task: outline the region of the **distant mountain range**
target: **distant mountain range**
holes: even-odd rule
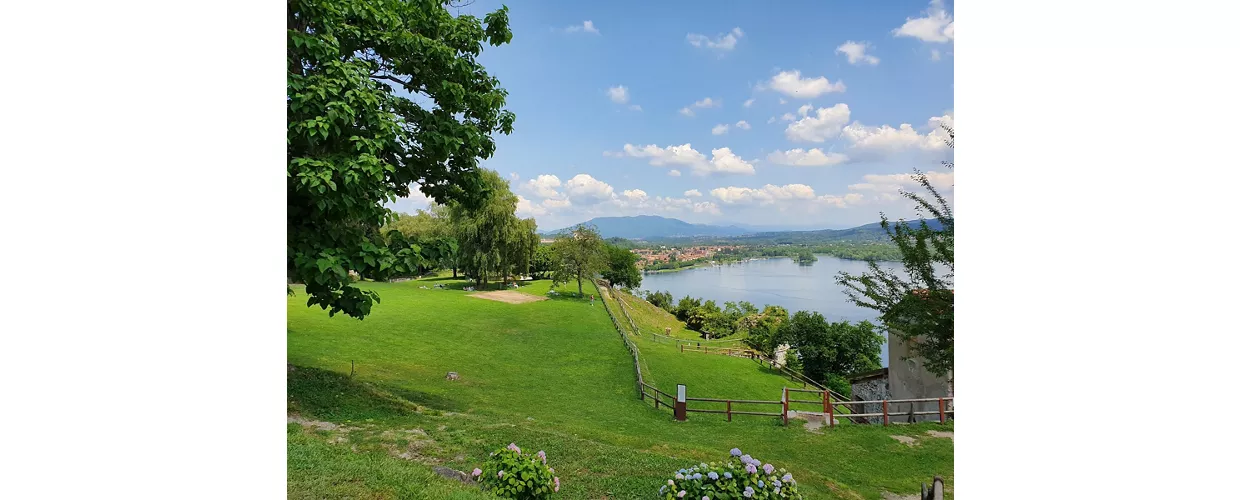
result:
[[[757,226],[693,224],[676,219],[650,215],[621,217],[600,217],[589,220],[583,224],[595,226],[603,238],[621,238],[646,241],[677,239],[742,239],[769,240],[786,243],[815,241],[856,239],[863,240],[885,238],[885,233],[878,222],[846,229],[793,229],[788,226]],[[543,236],[552,236],[571,229],[571,227],[544,232]],[[942,227],[938,221],[929,221],[932,228]]]

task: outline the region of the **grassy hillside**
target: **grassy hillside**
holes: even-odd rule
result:
[[[932,423],[912,426],[849,426],[814,434],[797,425],[784,427],[774,418],[740,417],[728,424],[721,416],[692,414],[687,422],[675,422],[666,410],[657,410],[637,399],[632,362],[602,305],[569,296],[517,305],[469,297],[470,292],[419,287],[458,281],[440,279],[392,284],[366,283],[361,286],[378,291],[383,301],[367,319],[329,318],[323,310],[306,308],[302,293],[288,299],[289,414],[342,426],[323,431],[292,423],[289,427],[289,497],[414,498],[478,498],[427,472],[435,464],[469,471],[495,449],[515,441],[524,449],[546,450],[563,483],[560,498],[649,498],[669,473],[692,463],[721,459],[732,446],[788,469],[797,477],[808,498],[880,498],[883,491],[911,494],[936,474],[952,479],[952,442],[948,439],[923,437],[927,429],[949,429]],[[783,380],[760,371],[752,360],[680,353],[674,346],[637,338],[648,375],[662,387],[684,382],[692,395],[777,399]],[[911,448],[889,437],[894,434],[921,436],[921,445]],[[550,284],[538,282],[520,291],[543,296]],[[445,381],[447,371],[459,372],[460,381]],[[599,293],[589,284],[586,293]],[[350,379],[350,360],[356,364]],[[426,488],[400,486],[426,484]]]

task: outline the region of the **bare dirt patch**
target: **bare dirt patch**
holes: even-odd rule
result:
[[[478,298],[497,301],[512,304],[517,304],[547,300],[547,298],[510,290],[504,290],[502,291],[497,291],[474,293],[467,296]]]
[[[946,438],[954,440],[954,431],[940,431],[930,430],[926,432],[929,436],[939,438]]]
[[[890,437],[900,442],[909,446],[915,446],[919,444],[916,438],[908,436],[896,435],[891,435]]]

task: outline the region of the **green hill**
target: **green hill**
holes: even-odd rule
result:
[[[308,309],[300,290],[288,300],[289,497],[294,498],[485,498],[470,488],[430,474],[434,465],[469,471],[495,449],[514,441],[524,449],[545,450],[564,484],[558,498],[649,498],[671,472],[694,463],[720,459],[733,447],[791,470],[808,498],[880,498],[883,491],[909,494],[937,474],[952,484],[952,444],[950,439],[926,438],[913,448],[888,437],[893,434],[924,436],[925,430],[942,428],[937,423],[908,426],[841,426],[818,434],[765,417],[736,417],[732,423],[717,415],[692,414],[687,422],[675,422],[666,409],[657,409],[637,397],[632,361],[603,306],[570,296],[518,304],[484,300],[460,290],[430,288],[437,283],[459,287],[463,281],[434,279],[396,283],[362,283],[380,294],[382,301],[365,320],[328,316],[320,309]],[[785,382],[748,359],[682,353],[673,345],[638,336],[645,374],[663,387],[685,382],[691,395],[776,399]],[[550,287],[545,280],[519,290],[542,297]],[[445,380],[448,371],[458,372],[459,381]],[[599,292],[590,284],[586,294]]]

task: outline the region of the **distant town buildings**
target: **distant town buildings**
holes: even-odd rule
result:
[[[635,249],[631,251],[639,257],[638,266],[642,267],[661,262],[669,262],[674,258],[678,261],[689,261],[704,258],[709,258],[721,251],[738,248],[737,246],[700,246],[677,248],[669,248],[664,245],[657,248],[643,248]]]

